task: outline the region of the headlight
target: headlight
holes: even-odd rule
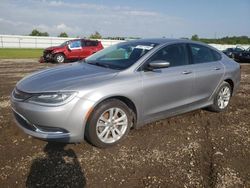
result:
[[[76,95],[76,92],[60,92],[58,93],[45,93],[33,95],[32,97],[27,100],[28,102],[42,105],[53,106],[62,105],[68,102],[73,99]]]

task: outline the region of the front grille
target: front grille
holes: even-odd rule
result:
[[[28,93],[23,92],[21,91],[16,88],[15,88],[13,92],[13,96],[16,100],[23,101],[31,97],[32,95]]]
[[[51,52],[53,52],[49,50],[45,50],[43,53],[43,57],[46,58],[51,58],[52,56]]]
[[[29,130],[35,131],[37,129],[32,125],[26,120],[17,113],[14,111],[13,111],[15,118],[20,125],[25,128]]]

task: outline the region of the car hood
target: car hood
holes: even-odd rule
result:
[[[73,63],[59,66],[36,72],[24,78],[18,82],[16,86],[18,90],[29,93],[53,92],[73,90],[77,91],[94,84],[99,84],[117,75],[118,71],[93,65],[90,65],[86,63]]]
[[[64,47],[60,46],[51,46],[53,47],[49,47],[44,50],[47,51],[51,51],[59,49],[62,49]]]

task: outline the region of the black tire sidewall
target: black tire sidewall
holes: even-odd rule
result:
[[[111,99],[103,102],[96,106],[92,113],[91,114],[85,128],[85,139],[93,145],[102,148],[106,148],[115,145],[123,140],[129,132],[131,123],[132,123],[132,119],[130,111],[126,104],[119,100],[115,99]],[[126,114],[128,118],[128,126],[126,131],[122,137],[117,141],[113,143],[105,143],[100,140],[97,135],[96,130],[97,121],[102,114],[108,109],[111,108],[115,108],[113,107],[117,107],[123,110]]]

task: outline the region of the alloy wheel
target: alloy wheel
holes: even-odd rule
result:
[[[63,63],[64,61],[64,56],[62,55],[58,55],[56,58],[57,62],[59,63]]]
[[[107,143],[113,143],[119,140],[125,133],[128,127],[128,118],[126,114],[122,109],[115,107],[116,108],[111,108],[107,109],[104,113],[102,113],[97,122],[96,128],[96,132],[98,137],[102,142]]]
[[[229,103],[230,98],[231,96],[231,92],[229,87],[227,86],[223,86],[225,87],[222,87],[218,95],[218,101],[217,99],[218,105],[218,106],[221,110],[222,109],[226,108]]]

